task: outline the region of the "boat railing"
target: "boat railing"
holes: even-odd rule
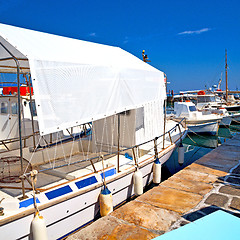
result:
[[[0,146],[4,146],[7,151],[14,150],[16,149],[10,149],[12,148],[8,146],[9,144],[16,143],[20,141],[18,137],[14,137],[16,138],[10,138],[2,140],[0,140]],[[23,147],[26,147],[27,146],[26,141],[35,135],[31,134],[30,134],[22,137],[23,143]],[[39,131],[34,133],[36,135],[34,136],[39,135]]]
[[[185,123],[184,125],[185,118],[183,118],[173,127],[172,128],[161,135],[156,137],[152,139],[136,145],[129,147],[120,148],[119,150],[104,154],[104,155],[100,153],[98,156],[88,158],[60,165],[54,167],[55,169],[64,167],[85,162],[90,162],[92,165],[94,170],[95,168],[93,162],[97,160],[101,160],[102,158],[106,159],[110,158],[114,156],[124,155],[125,153],[132,152],[133,156],[129,156],[130,158],[134,160],[134,154],[137,148],[138,150],[144,145],[149,145],[149,143],[153,143],[153,144],[147,151],[149,152],[154,149],[158,149],[158,153],[162,150],[163,150],[173,145],[177,140],[182,139],[183,135],[184,135],[184,131],[181,130],[181,126],[186,130]],[[53,169],[51,168],[45,168],[43,169],[39,169],[39,172],[42,172],[47,171]],[[167,146],[166,142],[167,141],[171,144]],[[29,173],[24,174],[29,176]],[[176,135],[177,130],[178,131],[178,135]],[[175,133],[175,136],[173,136],[173,133]],[[155,158],[156,156],[156,151],[155,153]],[[118,165],[119,167],[119,162]]]

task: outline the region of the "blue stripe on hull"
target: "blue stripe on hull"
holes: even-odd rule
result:
[[[50,192],[44,194],[47,196],[48,200],[54,199],[55,198],[66,194],[72,192],[72,190],[69,185],[62,187],[55,190],[50,191]]]
[[[19,208],[26,207],[27,207],[33,204],[34,203],[34,199],[32,198],[25,200],[19,203]],[[36,202],[39,203],[40,203],[39,199],[37,198],[36,197]]]
[[[113,175],[116,174],[116,169],[115,168],[105,171],[105,178]],[[103,173],[101,173],[102,180],[104,178]]]
[[[91,185],[98,182],[97,181],[97,180],[95,176],[92,176],[92,177],[84,179],[85,180],[81,180],[77,182],[75,182],[75,183],[78,188],[79,189],[83,188],[87,186]]]

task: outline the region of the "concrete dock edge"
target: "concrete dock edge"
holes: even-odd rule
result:
[[[220,146],[166,180],[159,185],[146,192],[142,195],[118,208],[108,216],[99,219],[88,226],[73,234],[67,238],[68,240],[79,239],[86,240],[117,239],[121,240],[144,239],[152,239],[165,233],[189,223],[220,209],[239,217],[240,217],[240,133]]]

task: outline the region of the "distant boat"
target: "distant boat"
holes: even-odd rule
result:
[[[175,114],[172,118],[178,121],[182,118],[186,118],[186,124],[188,128],[190,133],[197,133],[215,135],[217,134],[219,124],[222,119],[222,117],[214,114],[203,114],[202,112],[198,111],[195,105],[195,104],[190,101],[186,101],[188,102],[175,102],[174,105],[174,110]]]

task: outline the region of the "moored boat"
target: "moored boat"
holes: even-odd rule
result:
[[[188,102],[175,102],[174,105],[175,116],[172,118],[178,121],[183,117],[187,120],[185,120],[186,124],[189,129],[189,131],[193,133],[197,133],[215,135],[217,134],[219,124],[222,119],[222,117],[218,115],[214,114],[203,114],[202,112],[198,111],[195,105],[195,104],[190,101],[186,101]]]
[[[18,81],[17,101],[18,139],[18,147],[1,153],[1,175],[0,179],[1,185],[0,195],[1,199],[0,223],[2,239],[30,239],[41,232],[45,224],[48,239],[57,239],[62,238],[99,217],[100,213],[105,214],[99,199],[103,195],[108,195],[110,205],[107,209],[112,209],[132,197],[141,194],[143,188],[150,184],[153,179],[155,164],[162,164],[166,162],[176,147],[181,143],[187,132],[181,121],[177,123],[164,119],[164,102],[166,98],[166,90],[164,80],[164,73],[139,60],[139,59],[119,48],[81,41],[0,24],[0,73],[16,73]],[[24,103],[21,96],[19,79],[21,73],[28,77],[29,87],[33,86],[33,91],[36,107],[39,136],[36,144],[31,143],[24,145],[22,109]],[[74,137],[71,128],[75,128],[82,132],[87,124],[91,133],[82,135],[78,138]],[[71,137],[67,141],[60,135],[67,131]],[[34,118],[31,110],[30,127],[34,125]],[[36,230],[37,220],[42,221],[42,225]],[[40,148],[39,141],[45,142]],[[138,176],[139,182],[134,181]],[[43,225],[42,217],[46,221]],[[44,138],[49,135],[49,139]],[[52,135],[56,136],[53,140]]]

